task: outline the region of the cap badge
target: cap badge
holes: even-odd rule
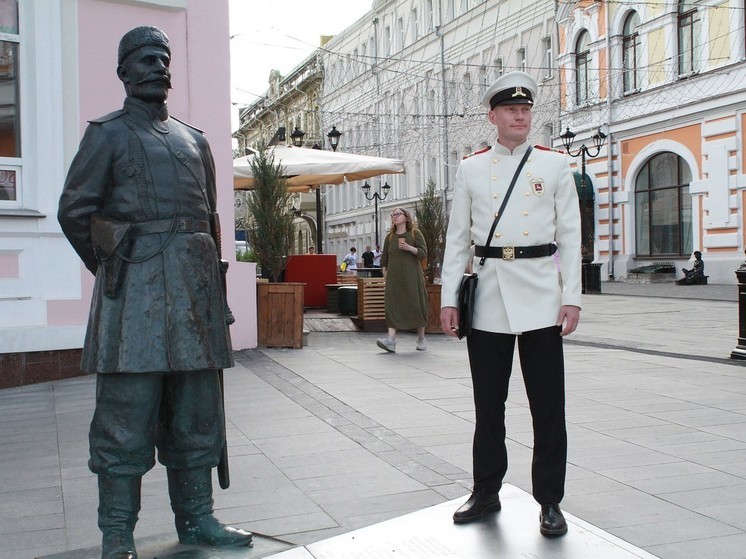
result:
[[[544,184],[544,180],[540,178],[536,178],[531,181],[531,185],[532,191],[535,196],[539,197],[543,196],[545,191]]]
[[[517,86],[515,89],[515,93],[512,94],[512,97],[527,97],[527,95],[522,91],[522,87],[521,86]]]

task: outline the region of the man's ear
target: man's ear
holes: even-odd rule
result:
[[[490,109],[487,114],[489,122],[494,125],[496,125],[497,124],[496,119],[495,112],[494,114],[494,109]]]
[[[118,65],[117,68],[117,75],[120,80],[121,81],[126,84],[129,83],[129,79],[127,76],[127,72],[126,68],[122,65]]]

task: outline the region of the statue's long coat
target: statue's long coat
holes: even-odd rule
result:
[[[92,247],[90,231],[91,216],[97,214],[127,223],[143,223],[182,217],[207,222],[216,199],[214,163],[206,140],[200,131],[169,117],[165,105],[158,110],[137,99],[128,97],[122,110],[90,122],[69,171],[60,203],[58,217],[66,236],[87,267],[96,277],[81,367],[87,373],[177,371],[226,368],[233,364],[216,247],[209,231],[195,231],[189,227],[174,234],[163,232],[131,236],[131,259],[143,258],[164,249],[142,263],[128,263],[117,296],[113,298],[104,294],[103,267],[99,265]]]

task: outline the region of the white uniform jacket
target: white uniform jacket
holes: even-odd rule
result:
[[[557,265],[551,256],[510,260],[487,258],[482,268],[478,267],[479,258],[474,258],[474,271],[479,274],[474,317],[474,328],[492,332],[517,334],[556,325],[561,304],[581,307],[581,245],[579,204],[569,157],[560,153],[534,148],[523,168],[490,243],[492,247],[545,245],[557,241],[564,289],[559,286]],[[442,307],[457,307],[458,290],[470,253],[469,248],[472,238],[477,245],[485,245],[488,234],[517,167],[530,144],[526,143],[517,147],[512,154],[500,144],[491,149],[467,158],[460,163],[456,176],[452,209],[449,220],[442,276]]]

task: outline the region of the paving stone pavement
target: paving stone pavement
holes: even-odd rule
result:
[[[237,352],[237,366],[225,372],[232,487],[228,491],[215,490],[216,510],[221,520],[302,546],[467,495],[470,485],[473,408],[465,342],[439,335],[428,336],[428,352],[415,351],[415,335],[401,333],[396,354],[384,353],[375,346],[376,333],[312,332],[303,350],[266,349]],[[705,558],[746,559],[746,371],[744,362],[728,360],[738,336],[738,307],[732,286],[707,286],[695,299],[640,292],[586,294],[580,328],[565,344],[569,443],[568,482],[563,508],[578,518],[663,559]],[[25,559],[99,545],[101,536],[96,526],[96,479],[87,469],[87,430],[93,408],[95,379],[89,376],[0,391],[0,559]],[[507,411],[510,466],[506,482],[530,492],[531,431],[530,416],[517,361]],[[136,539],[174,534],[163,468],[158,466],[143,479],[143,507],[136,532]]]

